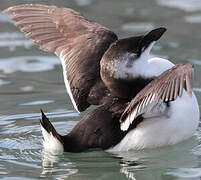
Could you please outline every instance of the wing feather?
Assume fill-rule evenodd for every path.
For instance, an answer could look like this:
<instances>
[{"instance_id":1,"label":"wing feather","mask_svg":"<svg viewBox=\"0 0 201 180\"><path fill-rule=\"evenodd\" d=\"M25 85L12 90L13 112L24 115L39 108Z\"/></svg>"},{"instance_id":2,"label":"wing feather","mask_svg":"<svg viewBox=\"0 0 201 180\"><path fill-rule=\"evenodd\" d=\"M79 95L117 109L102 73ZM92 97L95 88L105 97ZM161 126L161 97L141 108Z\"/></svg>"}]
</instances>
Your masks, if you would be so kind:
<instances>
[{"instance_id":1,"label":"wing feather","mask_svg":"<svg viewBox=\"0 0 201 180\"><path fill-rule=\"evenodd\" d=\"M61 59L63 68L66 88L70 96L75 108L79 111L83 111L90 105L87 101L87 99L91 89L95 86L95 84L101 80L100 75L100 61L103 55L108 48L110 44L117 40L117 36L110 30L94 22L88 20L72 9L38 4L31 5L30 3L26 5L20 5L8 8L4 12L12 15L11 19L15 21L15 25L38 45L39 45L41 50L53 52Z\"/></svg>"},{"instance_id":2,"label":"wing feather","mask_svg":"<svg viewBox=\"0 0 201 180\"><path fill-rule=\"evenodd\" d=\"M121 129L123 130L127 130L129 126L128 124L131 124L135 119L135 118L141 114L146 113L151 109L158 103L173 101L177 99L177 97L181 97L183 93L183 88L187 91L190 96L192 95L192 72L193 70L192 65L188 64L178 64L163 73L152 81L142 90L136 95L127 107L123 113L120 119L121 125Z\"/></svg>"},{"instance_id":3,"label":"wing feather","mask_svg":"<svg viewBox=\"0 0 201 180\"><path fill-rule=\"evenodd\" d=\"M176 81L174 93L174 99L176 99L178 95L179 83L180 85L179 80L180 79L176 78Z\"/></svg>"},{"instance_id":4,"label":"wing feather","mask_svg":"<svg viewBox=\"0 0 201 180\"><path fill-rule=\"evenodd\" d=\"M183 74L180 78L180 83L179 88L180 86L179 91L179 97L183 96L182 95L184 85L184 81L183 80L184 77Z\"/></svg>"},{"instance_id":5,"label":"wing feather","mask_svg":"<svg viewBox=\"0 0 201 180\"><path fill-rule=\"evenodd\" d=\"M170 101L174 100L174 96L172 95L174 95L175 85L175 81L174 79L171 85L170 96L169 100L170 98Z\"/></svg>"}]
</instances>

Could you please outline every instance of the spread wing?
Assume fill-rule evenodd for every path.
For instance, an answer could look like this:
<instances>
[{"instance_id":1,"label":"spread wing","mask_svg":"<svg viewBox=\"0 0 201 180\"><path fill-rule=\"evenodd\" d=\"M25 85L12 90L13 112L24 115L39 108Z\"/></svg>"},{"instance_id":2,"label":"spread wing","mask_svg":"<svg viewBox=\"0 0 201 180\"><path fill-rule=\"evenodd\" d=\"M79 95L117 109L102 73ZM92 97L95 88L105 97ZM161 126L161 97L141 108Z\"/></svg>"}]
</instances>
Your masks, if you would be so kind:
<instances>
[{"instance_id":1,"label":"spread wing","mask_svg":"<svg viewBox=\"0 0 201 180\"><path fill-rule=\"evenodd\" d=\"M153 112L150 112L153 108L157 106L157 108L155 108L155 112L152 113L155 114L160 114L162 110L163 112L164 110L164 106L163 108L164 102L166 102L173 101L182 96L183 90L184 89L189 93L187 94L192 95L192 74L193 70L192 65L188 64L180 64L176 65L172 68L166 71L158 77L149 83L145 88L140 91L130 103L125 110L122 115L120 119L121 124L121 128L122 130L126 130L128 129L130 124L140 115L146 115L151 113Z\"/></svg>"},{"instance_id":2,"label":"spread wing","mask_svg":"<svg viewBox=\"0 0 201 180\"><path fill-rule=\"evenodd\" d=\"M93 86L95 86L100 80L100 62L101 58L111 43L117 40L117 36L108 29L94 22L88 20L77 12L71 9L65 8L61 8L54 6L40 5L36 4L32 5L26 4L28 5L22 5L11 7L5 10L4 13L12 14L11 19L15 21L15 25L38 45L39 45L42 50L53 52L60 57L62 63L65 85L75 109L79 111L83 111L91 105L87 102L87 98Z\"/></svg>"}]
</instances>

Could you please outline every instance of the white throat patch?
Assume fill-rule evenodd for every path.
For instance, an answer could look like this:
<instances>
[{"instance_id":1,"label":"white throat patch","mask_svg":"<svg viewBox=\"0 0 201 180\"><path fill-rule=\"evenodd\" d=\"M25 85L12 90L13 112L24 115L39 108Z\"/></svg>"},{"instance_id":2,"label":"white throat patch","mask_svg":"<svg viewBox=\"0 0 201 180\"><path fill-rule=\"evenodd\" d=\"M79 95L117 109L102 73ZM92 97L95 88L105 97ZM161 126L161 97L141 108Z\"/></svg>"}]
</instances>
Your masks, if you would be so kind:
<instances>
[{"instance_id":1,"label":"white throat patch","mask_svg":"<svg viewBox=\"0 0 201 180\"><path fill-rule=\"evenodd\" d=\"M111 64L111 72L110 76L111 76L117 79L132 79L136 77L143 76L144 74L143 70L144 72L147 68L148 66L148 60L150 56L150 52L155 42L152 42L140 56L140 57L136 59L136 54L127 52L117 59Z\"/></svg>"}]
</instances>

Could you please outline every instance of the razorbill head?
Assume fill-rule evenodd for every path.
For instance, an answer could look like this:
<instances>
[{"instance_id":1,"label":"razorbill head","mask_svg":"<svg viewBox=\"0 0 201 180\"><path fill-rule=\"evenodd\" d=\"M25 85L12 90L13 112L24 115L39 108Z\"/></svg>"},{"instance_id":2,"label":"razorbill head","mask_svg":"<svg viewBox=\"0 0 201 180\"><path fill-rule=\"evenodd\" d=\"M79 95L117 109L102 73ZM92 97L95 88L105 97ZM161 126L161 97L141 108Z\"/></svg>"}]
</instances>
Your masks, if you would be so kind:
<instances>
[{"instance_id":1,"label":"razorbill head","mask_svg":"<svg viewBox=\"0 0 201 180\"><path fill-rule=\"evenodd\" d=\"M154 71L150 74L147 74L147 60L151 57L149 57L151 49L156 41L161 37L166 30L165 28L158 28L151 31L147 34L143 36L131 37L132 38L121 39L111 44L111 45L108 49L103 56L101 60L101 77L103 81L109 90L115 95L122 98L126 98L130 100L149 82L157 75Z\"/></svg>"},{"instance_id":2,"label":"razorbill head","mask_svg":"<svg viewBox=\"0 0 201 180\"><path fill-rule=\"evenodd\" d=\"M67 91L76 110L80 112L84 111L91 105L99 105L96 109L90 112L81 119L68 135L63 136L58 133L42 111L41 127L44 138L44 148L49 151L58 152L68 151L71 152L78 152L85 151L91 148L99 148L109 151L124 151L132 149L138 149L159 147L177 143L189 138L195 133L199 121L200 115L197 100L192 90L192 73L193 69L190 64L181 64L175 65L168 60L160 58L150 58L149 55L151 49L154 44L163 34L167 30L164 28L157 28L144 35L140 36L123 39L118 39L117 35L109 29L87 19L74 10L67 8L53 6L34 4L27 4L8 8L4 12L12 15L11 19L16 21L15 25L45 51L49 51L54 53L60 57L63 69L64 80Z\"/></svg>"}]
</instances>

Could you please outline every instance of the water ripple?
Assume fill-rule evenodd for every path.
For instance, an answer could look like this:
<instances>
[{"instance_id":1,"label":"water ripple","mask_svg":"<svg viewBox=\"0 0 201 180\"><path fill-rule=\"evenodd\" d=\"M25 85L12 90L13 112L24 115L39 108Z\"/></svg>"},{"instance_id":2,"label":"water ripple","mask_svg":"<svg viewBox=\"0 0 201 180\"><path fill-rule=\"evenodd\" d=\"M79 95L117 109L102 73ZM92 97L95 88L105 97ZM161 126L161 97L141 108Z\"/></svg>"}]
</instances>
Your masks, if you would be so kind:
<instances>
[{"instance_id":1,"label":"water ripple","mask_svg":"<svg viewBox=\"0 0 201 180\"><path fill-rule=\"evenodd\" d=\"M0 13L0 21L1 23L5 23L10 22L10 23L14 21L10 20L10 15L2 13Z\"/></svg>"},{"instance_id":2,"label":"water ripple","mask_svg":"<svg viewBox=\"0 0 201 180\"><path fill-rule=\"evenodd\" d=\"M8 32L2 32L4 33L0 33L0 47L9 47L10 52L11 51L14 51L16 47L22 46L26 48L28 48L34 45L33 41L29 39L26 38L23 33L16 32L12 32L6 33Z\"/></svg>"},{"instance_id":3,"label":"water ripple","mask_svg":"<svg viewBox=\"0 0 201 180\"><path fill-rule=\"evenodd\" d=\"M0 79L0 85L6 85L12 83L9 81L5 81Z\"/></svg>"},{"instance_id":4,"label":"water ripple","mask_svg":"<svg viewBox=\"0 0 201 180\"><path fill-rule=\"evenodd\" d=\"M131 32L144 32L149 31L153 29L154 29L155 26L153 26L155 25L149 22L145 22L139 23L135 22L132 22L122 25L121 29L122 31Z\"/></svg>"},{"instance_id":5,"label":"water ripple","mask_svg":"<svg viewBox=\"0 0 201 180\"><path fill-rule=\"evenodd\" d=\"M197 92L201 93L201 88L193 88L194 91Z\"/></svg>"},{"instance_id":6,"label":"water ripple","mask_svg":"<svg viewBox=\"0 0 201 180\"><path fill-rule=\"evenodd\" d=\"M201 177L201 168L179 168L179 169L169 172L165 173L168 175L175 176L179 178L187 178L185 179L189 178L188 179L192 178Z\"/></svg>"},{"instance_id":7,"label":"water ripple","mask_svg":"<svg viewBox=\"0 0 201 180\"><path fill-rule=\"evenodd\" d=\"M201 23L201 14L193 14L195 15L187 16L185 17L185 21L189 23Z\"/></svg>"},{"instance_id":8,"label":"water ripple","mask_svg":"<svg viewBox=\"0 0 201 180\"><path fill-rule=\"evenodd\" d=\"M76 5L82 6L86 6L91 4L94 0L76 0L74 1L78 4Z\"/></svg>"},{"instance_id":9,"label":"water ripple","mask_svg":"<svg viewBox=\"0 0 201 180\"><path fill-rule=\"evenodd\" d=\"M18 57L0 58L0 70L1 70L6 74L13 73L17 71L28 72L37 72L46 71L54 69L54 66L58 64L60 64L59 58L52 56L18 56Z\"/></svg>"},{"instance_id":10,"label":"water ripple","mask_svg":"<svg viewBox=\"0 0 201 180\"><path fill-rule=\"evenodd\" d=\"M10 124L3 123L1 127L1 131L0 133L1 137L0 142L0 159L2 164L6 164L7 169L2 169L0 166L0 177L11 172L19 174L17 175L22 175L21 169L26 172L27 172L31 169L32 172L38 169L41 169L41 163L42 135L40 131L39 119L41 118L41 113L30 113L28 114L18 114L7 116L1 117L0 123L5 122L10 122ZM70 175L77 173L77 169L75 169L71 162L63 162L58 164L62 168L55 168L47 163L54 163L54 161L52 158L50 160L46 158L47 159L43 159L43 169L40 175L42 177L48 177L50 173L57 174L62 172L63 175L59 175L60 178L68 177ZM58 109L46 114L49 117L53 117L57 118L62 117L72 117L79 116L79 114L72 111ZM69 131L78 122L74 121L65 121L61 122L54 122L55 127L59 129L59 132L63 131L64 132ZM32 121L24 121L24 119L32 119ZM62 159L59 159L55 160L55 164ZM30 175L30 177L34 177L34 175Z\"/></svg>"},{"instance_id":11,"label":"water ripple","mask_svg":"<svg viewBox=\"0 0 201 180\"><path fill-rule=\"evenodd\" d=\"M157 3L161 6L165 6L167 7L180 9L188 12L199 11L201 10L201 4L199 0L186 0L184 3L184 0L157 0Z\"/></svg>"},{"instance_id":12,"label":"water ripple","mask_svg":"<svg viewBox=\"0 0 201 180\"><path fill-rule=\"evenodd\" d=\"M187 61L193 64L201 66L201 60L192 59L188 59Z\"/></svg>"},{"instance_id":13,"label":"water ripple","mask_svg":"<svg viewBox=\"0 0 201 180\"><path fill-rule=\"evenodd\" d=\"M10 120L25 119L30 120L39 118L41 115L41 113L31 113L27 114L17 114L5 116L0 118L0 122L3 121ZM79 113L77 113L71 110L66 110L68 111L58 111L46 113L47 116L51 118L55 118L68 117L75 117L79 116Z\"/></svg>"},{"instance_id":14,"label":"water ripple","mask_svg":"<svg viewBox=\"0 0 201 180\"><path fill-rule=\"evenodd\" d=\"M4 33L0 33L0 40L5 39L14 39L21 38L25 38L24 34L19 32L11 32L13 33L9 32L10 33L5 32Z\"/></svg>"},{"instance_id":15,"label":"water ripple","mask_svg":"<svg viewBox=\"0 0 201 180\"><path fill-rule=\"evenodd\" d=\"M56 101L50 100L41 100L39 101L34 101L21 104L19 105L24 106L29 106L36 105L47 104L55 102Z\"/></svg>"}]
</instances>

